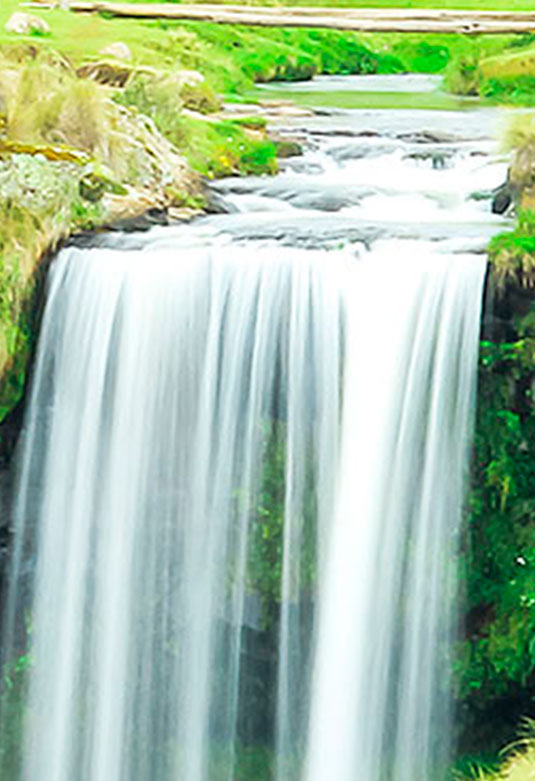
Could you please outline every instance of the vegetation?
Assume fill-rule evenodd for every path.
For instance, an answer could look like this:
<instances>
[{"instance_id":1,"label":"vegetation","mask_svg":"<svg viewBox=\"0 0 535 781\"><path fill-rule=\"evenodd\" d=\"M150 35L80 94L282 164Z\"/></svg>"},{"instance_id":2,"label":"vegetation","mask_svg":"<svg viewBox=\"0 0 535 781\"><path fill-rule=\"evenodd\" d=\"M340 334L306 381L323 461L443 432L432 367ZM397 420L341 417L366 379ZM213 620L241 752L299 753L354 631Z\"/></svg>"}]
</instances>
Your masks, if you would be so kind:
<instances>
[{"instance_id":1,"label":"vegetation","mask_svg":"<svg viewBox=\"0 0 535 781\"><path fill-rule=\"evenodd\" d=\"M28 357L33 347L37 263L47 248L70 230L99 225L104 218L102 195L124 193L127 187L154 183L154 170L127 140L142 116L201 174L210 178L235 173L272 173L277 169L276 147L267 137L262 119L231 121L221 117L222 100L250 100L257 82L308 79L319 73L443 72L447 88L458 95L483 96L495 102L532 103L535 92L535 36L471 38L461 36L365 35L314 30L263 30L192 23L139 22L69 14L59 9L37 12L51 24L50 35L11 37L4 32L4 24L17 5L16 0L2 0L0 11L0 407L0 421L11 411L22 394ZM467 606L466 630L456 666L462 744L467 751L497 750L507 740L519 719L531 711L535 690L535 498L535 309L531 304L515 322L515 333L505 341L483 342L480 361L479 395L468 524L462 552L463 587ZM281 428L266 432L266 465L251 554L250 588L263 596L266 623L276 620L282 538L284 455ZM490 248L492 276L499 293L535 286L535 215L524 203L514 229L493 239ZM481 8L480 0L408 0L404 2L339 0L338 6ZM535 767L535 751L532 738L508 758L499 774L480 778L523 779L526 766ZM120 39L133 51L121 84L112 83L120 67L100 53L101 49ZM510 126L509 147L535 150L535 130L531 119ZM252 751L243 755L243 778L259 777L266 760ZM532 0L487 0L486 8L532 10ZM312 581L313 544L308 540L303 562L305 583ZM177 205L193 202L197 196L176 186L169 200ZM94 81L83 77L83 66L103 66ZM201 72L205 81L183 80L184 70ZM322 5L325 0L292 0L292 5ZM46 150L49 160L35 151Z\"/></svg>"},{"instance_id":2,"label":"vegetation","mask_svg":"<svg viewBox=\"0 0 535 781\"><path fill-rule=\"evenodd\" d=\"M494 280L499 291L503 291L508 284L515 283L523 287L535 288L535 212L522 210L518 213L516 226L512 231L499 234L492 239L489 246L489 256Z\"/></svg>"},{"instance_id":3,"label":"vegetation","mask_svg":"<svg viewBox=\"0 0 535 781\"><path fill-rule=\"evenodd\" d=\"M125 187L155 187L154 144L149 155L138 151L148 140L136 125L136 116L147 116L162 135L183 154L198 173L210 177L239 173L275 173L277 148L266 136L265 127L221 119L219 93L235 100L250 94L255 82L309 78L316 73L395 72L406 69L400 58L386 51L376 52L352 34L304 30L266 31L201 24L170 24L80 16L57 10L43 12L53 31L48 35L12 37L4 32L4 23L17 6L16 0L5 0L0 9L0 160L0 167L7 175L0 182L0 217L3 226L0 253L0 289L3 293L0 311L0 421L20 398L33 338L31 317L36 265L46 248L73 229L97 226L106 217L100 201L105 193L126 194ZM132 63L119 63L103 59L99 51L119 38L132 50ZM179 206L199 201L178 184L167 186L165 199ZM20 177L10 178L11 169L26 171L32 197L24 199L26 185ZM180 74L193 70L203 74L204 80L185 80ZM22 188L22 194L13 189L14 183Z\"/></svg>"},{"instance_id":4,"label":"vegetation","mask_svg":"<svg viewBox=\"0 0 535 781\"><path fill-rule=\"evenodd\" d=\"M513 342L483 342L481 347L477 420L476 424L468 523L463 548L463 579L466 602L466 638L459 653L457 666L458 696L463 705L461 715L465 731L464 740L467 751L498 749L509 737L519 719L528 712L530 701L535 691L535 572L533 516L535 512L533 489L535 482L535 309L533 304L517 324L519 338Z\"/></svg>"},{"instance_id":5,"label":"vegetation","mask_svg":"<svg viewBox=\"0 0 535 781\"><path fill-rule=\"evenodd\" d=\"M24 704L28 677L28 672L32 665L31 655L24 654L14 661L3 666L0 693L0 701L2 736L0 755L0 771L3 781L16 781L20 776L20 755L25 713Z\"/></svg>"},{"instance_id":6,"label":"vegetation","mask_svg":"<svg viewBox=\"0 0 535 781\"><path fill-rule=\"evenodd\" d=\"M512 744L502 753L503 759L498 768L486 768L474 763L469 773L461 775L463 780L476 779L480 781L528 781L533 778L535 766L535 723L527 718L523 724L519 739Z\"/></svg>"},{"instance_id":7,"label":"vegetation","mask_svg":"<svg viewBox=\"0 0 535 781\"><path fill-rule=\"evenodd\" d=\"M33 296L40 279L35 274L36 260L42 256L53 239L59 238L71 221L71 214L83 208L77 189L77 171L73 170L73 164L49 163L30 155L19 155L0 163L0 217L2 228L0 235L0 367L5 367L4 380L0 385L0 420L4 417L20 398L24 385L26 364L33 346L35 308Z\"/></svg>"}]
</instances>

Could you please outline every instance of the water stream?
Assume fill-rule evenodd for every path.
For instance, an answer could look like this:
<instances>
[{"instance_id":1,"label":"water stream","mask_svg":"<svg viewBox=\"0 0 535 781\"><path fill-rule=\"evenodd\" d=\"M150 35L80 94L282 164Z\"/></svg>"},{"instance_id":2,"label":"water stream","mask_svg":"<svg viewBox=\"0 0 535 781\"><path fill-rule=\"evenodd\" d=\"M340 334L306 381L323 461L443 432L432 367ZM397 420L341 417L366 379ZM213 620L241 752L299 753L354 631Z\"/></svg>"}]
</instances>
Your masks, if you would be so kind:
<instances>
[{"instance_id":1,"label":"water stream","mask_svg":"<svg viewBox=\"0 0 535 781\"><path fill-rule=\"evenodd\" d=\"M20 448L14 546L2 644L7 661L26 653L24 729L12 740L13 696L4 699L0 757L5 781L424 781L442 778L449 759L451 701L448 669L455 610L455 557L472 420L486 243L501 221L490 214L489 192L504 179L504 163L494 158L494 112L336 110L284 122L279 131L301 136L306 154L287 160L277 178L230 179L214 184L214 195L227 212L183 226L103 239L93 249L65 248L52 266L29 407Z\"/></svg>"}]
</instances>

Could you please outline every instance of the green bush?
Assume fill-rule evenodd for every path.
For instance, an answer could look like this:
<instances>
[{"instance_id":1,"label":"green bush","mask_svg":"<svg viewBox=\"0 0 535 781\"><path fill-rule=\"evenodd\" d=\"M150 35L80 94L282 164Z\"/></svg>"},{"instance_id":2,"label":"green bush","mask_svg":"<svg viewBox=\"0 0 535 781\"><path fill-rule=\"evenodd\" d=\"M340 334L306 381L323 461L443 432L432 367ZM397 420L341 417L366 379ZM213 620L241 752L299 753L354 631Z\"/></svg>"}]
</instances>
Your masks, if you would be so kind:
<instances>
[{"instance_id":1,"label":"green bush","mask_svg":"<svg viewBox=\"0 0 535 781\"><path fill-rule=\"evenodd\" d=\"M480 92L481 80L481 73L479 67L479 57L477 53L465 54L453 58L448 64L445 73L445 78L444 82L447 89L452 93L464 96L478 96Z\"/></svg>"},{"instance_id":2,"label":"green bush","mask_svg":"<svg viewBox=\"0 0 535 781\"><path fill-rule=\"evenodd\" d=\"M533 100L535 96L535 75L526 74L512 76L494 77L482 80L481 87L481 95L496 102L507 103L522 105L533 105Z\"/></svg>"},{"instance_id":3,"label":"green bush","mask_svg":"<svg viewBox=\"0 0 535 781\"><path fill-rule=\"evenodd\" d=\"M461 580L466 600L466 638L460 646L456 664L457 683L465 745L469 750L498 749L510 736L511 726L523 716L535 691L535 500L533 496L535 481L535 348L534 311L517 325L527 336L514 343L482 342L479 372L478 405L466 532L462 548Z\"/></svg>"}]
</instances>

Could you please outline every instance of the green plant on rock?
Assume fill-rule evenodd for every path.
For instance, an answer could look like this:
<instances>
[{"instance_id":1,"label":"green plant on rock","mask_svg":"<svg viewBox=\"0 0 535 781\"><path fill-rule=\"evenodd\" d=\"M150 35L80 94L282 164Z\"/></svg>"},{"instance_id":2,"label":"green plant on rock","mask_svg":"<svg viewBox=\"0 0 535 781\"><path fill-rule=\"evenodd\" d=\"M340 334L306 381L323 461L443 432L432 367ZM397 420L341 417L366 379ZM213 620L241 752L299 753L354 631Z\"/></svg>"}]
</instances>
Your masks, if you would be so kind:
<instances>
[{"instance_id":1,"label":"green plant on rock","mask_svg":"<svg viewBox=\"0 0 535 781\"><path fill-rule=\"evenodd\" d=\"M2 673L2 679L0 683L0 725L1 729L0 750L0 776L3 781L16 781L20 778L21 768L24 723L27 707L26 701L28 674L33 664L32 654L26 653L5 664Z\"/></svg>"},{"instance_id":2,"label":"green plant on rock","mask_svg":"<svg viewBox=\"0 0 535 781\"><path fill-rule=\"evenodd\" d=\"M465 746L468 750L498 749L509 736L510 723L517 721L526 713L535 692L535 503L533 496L535 476L535 337L531 335L514 343L481 343L478 404L466 533L463 543L461 572L466 601L465 639L460 645L456 665L458 697L463 704L462 714Z\"/></svg>"},{"instance_id":3,"label":"green plant on rock","mask_svg":"<svg viewBox=\"0 0 535 781\"><path fill-rule=\"evenodd\" d=\"M247 577L247 587L250 592L258 595L262 601L264 628L272 628L277 620L282 594L284 543L285 525L291 520L284 517L287 512L287 428L283 421L273 419L262 423L263 445L261 456L261 482L255 506L252 510ZM291 519L298 529L297 534L300 540L299 559L295 581L291 586L295 591L293 596L309 594L314 590L316 575L316 523L317 511L312 460L303 465L305 470L302 501L300 508L300 517Z\"/></svg>"},{"instance_id":4,"label":"green plant on rock","mask_svg":"<svg viewBox=\"0 0 535 781\"><path fill-rule=\"evenodd\" d=\"M489 245L489 256L490 270L498 291L503 291L508 284L519 284L523 287L535 287L535 212L528 210L520 210L517 219L517 224L513 231L494 236Z\"/></svg>"}]
</instances>

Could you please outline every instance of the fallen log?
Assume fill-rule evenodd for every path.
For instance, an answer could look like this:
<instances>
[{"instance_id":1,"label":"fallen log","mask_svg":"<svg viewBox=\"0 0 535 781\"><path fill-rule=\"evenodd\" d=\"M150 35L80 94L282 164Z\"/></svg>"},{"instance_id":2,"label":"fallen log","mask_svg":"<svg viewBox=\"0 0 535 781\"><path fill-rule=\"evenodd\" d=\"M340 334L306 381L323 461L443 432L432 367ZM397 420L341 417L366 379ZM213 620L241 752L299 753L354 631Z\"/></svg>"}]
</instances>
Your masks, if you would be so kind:
<instances>
[{"instance_id":1,"label":"fallen log","mask_svg":"<svg viewBox=\"0 0 535 781\"><path fill-rule=\"evenodd\" d=\"M224 24L238 24L263 27L308 27L366 32L459 33L471 35L488 34L513 34L535 32L535 13L529 12L443 10L439 9L383 9L301 8L260 7L229 5L141 4L102 2L87 2L74 0L70 5L71 10L80 13L102 13L116 17L144 19L192 20Z\"/></svg>"}]
</instances>

